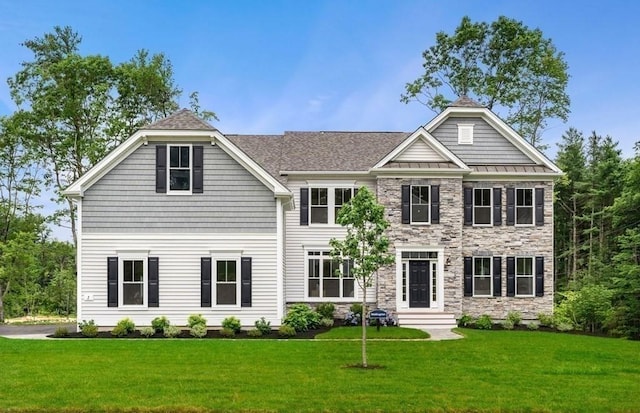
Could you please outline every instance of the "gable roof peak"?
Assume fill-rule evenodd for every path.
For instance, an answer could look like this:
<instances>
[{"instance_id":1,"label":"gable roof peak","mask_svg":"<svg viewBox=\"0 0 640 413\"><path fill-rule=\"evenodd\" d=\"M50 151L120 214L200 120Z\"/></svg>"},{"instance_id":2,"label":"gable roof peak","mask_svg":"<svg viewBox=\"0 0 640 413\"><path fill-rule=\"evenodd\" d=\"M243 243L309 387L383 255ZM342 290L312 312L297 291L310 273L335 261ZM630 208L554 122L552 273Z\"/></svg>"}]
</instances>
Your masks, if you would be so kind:
<instances>
[{"instance_id":1,"label":"gable roof peak","mask_svg":"<svg viewBox=\"0 0 640 413\"><path fill-rule=\"evenodd\" d=\"M448 107L473 107L484 108L484 106L476 102L467 96L463 94L455 101L451 103Z\"/></svg>"},{"instance_id":2,"label":"gable roof peak","mask_svg":"<svg viewBox=\"0 0 640 413\"><path fill-rule=\"evenodd\" d=\"M183 108L162 119L161 119L140 129L153 130L217 130L217 129L197 116L195 113L188 109Z\"/></svg>"}]
</instances>

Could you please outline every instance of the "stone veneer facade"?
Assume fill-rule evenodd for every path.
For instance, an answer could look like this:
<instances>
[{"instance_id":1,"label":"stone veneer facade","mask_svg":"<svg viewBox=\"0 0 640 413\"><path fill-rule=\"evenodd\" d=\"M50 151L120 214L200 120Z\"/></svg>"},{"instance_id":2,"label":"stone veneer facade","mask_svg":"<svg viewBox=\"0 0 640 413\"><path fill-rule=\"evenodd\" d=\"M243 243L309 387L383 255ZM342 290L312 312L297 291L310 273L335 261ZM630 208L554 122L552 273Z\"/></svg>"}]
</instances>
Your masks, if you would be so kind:
<instances>
[{"instance_id":1,"label":"stone veneer facade","mask_svg":"<svg viewBox=\"0 0 640 413\"><path fill-rule=\"evenodd\" d=\"M487 314L496 319L504 319L509 311L519 311L524 319L535 319L539 313L552 313L553 306L553 183L548 181L534 182L486 182L463 181L462 177L430 178L389 178L379 177L377 183L378 202L384 205L390 225L387 234L391 242L390 252L395 254L397 247L444 247L444 312L454 314L457 319L464 313L476 316ZM544 274L544 297L506 297L506 256L543 256L545 261ZM498 297L464 297L464 256L502 256L502 295ZM418 225L402 224L401 209L401 185L440 185L440 224ZM489 227L465 226L463 222L463 186L489 188L502 188L502 225ZM544 226L506 226L506 191L508 187L545 189L544 214ZM396 266L392 265L378 270L377 304L382 308L396 312Z\"/></svg>"}]
</instances>

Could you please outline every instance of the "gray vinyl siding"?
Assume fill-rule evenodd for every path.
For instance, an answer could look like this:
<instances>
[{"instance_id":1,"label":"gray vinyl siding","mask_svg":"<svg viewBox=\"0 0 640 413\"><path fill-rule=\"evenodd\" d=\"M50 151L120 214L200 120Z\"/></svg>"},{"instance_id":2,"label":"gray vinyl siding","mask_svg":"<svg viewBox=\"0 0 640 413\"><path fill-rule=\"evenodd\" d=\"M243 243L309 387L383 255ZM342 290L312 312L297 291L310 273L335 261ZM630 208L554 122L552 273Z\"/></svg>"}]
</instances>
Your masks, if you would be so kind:
<instances>
[{"instance_id":1,"label":"gray vinyl siding","mask_svg":"<svg viewBox=\"0 0 640 413\"><path fill-rule=\"evenodd\" d=\"M430 133L464 162L471 165L488 164L530 164L535 163L481 118L473 117L450 117L434 130ZM474 124L472 145L458 145L458 123L467 124Z\"/></svg>"},{"instance_id":2,"label":"gray vinyl siding","mask_svg":"<svg viewBox=\"0 0 640 413\"><path fill-rule=\"evenodd\" d=\"M204 146L204 189L202 194L182 195L170 195L155 192L155 144L140 147L92 186L85 194L82 204L82 230L87 233L104 232L177 232L217 232L222 233L245 232L276 233L276 201L271 191L219 147L202 142L197 144Z\"/></svg>"}]
</instances>

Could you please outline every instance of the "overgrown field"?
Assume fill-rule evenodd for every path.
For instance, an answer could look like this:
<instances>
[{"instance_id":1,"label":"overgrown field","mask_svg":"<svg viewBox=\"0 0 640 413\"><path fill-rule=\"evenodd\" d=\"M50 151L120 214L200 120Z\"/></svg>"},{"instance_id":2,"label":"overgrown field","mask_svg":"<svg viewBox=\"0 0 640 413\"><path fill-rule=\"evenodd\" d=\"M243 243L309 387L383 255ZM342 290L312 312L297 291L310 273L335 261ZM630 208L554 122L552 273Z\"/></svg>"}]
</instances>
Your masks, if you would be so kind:
<instances>
[{"instance_id":1,"label":"overgrown field","mask_svg":"<svg viewBox=\"0 0 640 413\"><path fill-rule=\"evenodd\" d=\"M238 410L245 411L587 411L640 411L640 342L543 332L462 330L468 338L454 341L373 341L368 344L369 362L385 368L367 370L345 367L360 362L360 341L282 340L130 340L125 339L39 340L0 339L0 411L186 411L193 412Z\"/></svg>"}]
</instances>

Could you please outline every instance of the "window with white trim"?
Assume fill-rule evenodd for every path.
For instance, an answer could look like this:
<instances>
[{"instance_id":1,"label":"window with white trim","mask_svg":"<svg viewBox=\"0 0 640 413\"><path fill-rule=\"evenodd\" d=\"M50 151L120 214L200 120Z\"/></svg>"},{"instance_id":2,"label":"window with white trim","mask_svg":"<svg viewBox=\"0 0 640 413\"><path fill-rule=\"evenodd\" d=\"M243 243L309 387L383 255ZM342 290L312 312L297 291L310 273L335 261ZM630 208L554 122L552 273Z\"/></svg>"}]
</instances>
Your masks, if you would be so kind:
<instances>
[{"instance_id":1,"label":"window with white trim","mask_svg":"<svg viewBox=\"0 0 640 413\"><path fill-rule=\"evenodd\" d=\"M191 192L192 162L192 151L190 145L168 145L168 182L168 192Z\"/></svg>"},{"instance_id":2,"label":"window with white trim","mask_svg":"<svg viewBox=\"0 0 640 413\"><path fill-rule=\"evenodd\" d=\"M307 275L308 297L313 298L353 298L355 295L355 282L352 272L353 264L352 260L345 259L343 260L331 258L329 251L307 251Z\"/></svg>"},{"instance_id":3,"label":"window with white trim","mask_svg":"<svg viewBox=\"0 0 640 413\"><path fill-rule=\"evenodd\" d=\"M354 195L354 188L334 188L334 222L337 223L337 219L339 212L343 205L347 203L351 200Z\"/></svg>"},{"instance_id":4,"label":"window with white trim","mask_svg":"<svg viewBox=\"0 0 640 413\"><path fill-rule=\"evenodd\" d=\"M492 257L473 257L473 296L480 297L485 297L492 296L493 291L492 284L493 279L491 270L492 264Z\"/></svg>"},{"instance_id":5,"label":"window with white trim","mask_svg":"<svg viewBox=\"0 0 640 413\"><path fill-rule=\"evenodd\" d=\"M146 289L145 286L147 269L146 266L146 259L120 259L120 265L121 283L122 287L121 304L124 306L142 306L146 305L145 293Z\"/></svg>"},{"instance_id":6,"label":"window with white trim","mask_svg":"<svg viewBox=\"0 0 640 413\"><path fill-rule=\"evenodd\" d=\"M515 204L516 225L533 225L534 209L534 192L532 188L517 188L516 191L516 206Z\"/></svg>"},{"instance_id":7,"label":"window with white trim","mask_svg":"<svg viewBox=\"0 0 640 413\"><path fill-rule=\"evenodd\" d=\"M237 283L238 277L238 270L239 266L237 260L232 260L218 259L216 262L216 305L237 305L238 301L238 291L239 291Z\"/></svg>"},{"instance_id":8,"label":"window with white trim","mask_svg":"<svg viewBox=\"0 0 640 413\"><path fill-rule=\"evenodd\" d=\"M516 287L515 296L534 296L534 272L533 257L516 257L516 268L515 281Z\"/></svg>"},{"instance_id":9,"label":"window with white trim","mask_svg":"<svg viewBox=\"0 0 640 413\"><path fill-rule=\"evenodd\" d=\"M473 225L485 225L492 226L492 190L488 188L474 188L473 203Z\"/></svg>"},{"instance_id":10,"label":"window with white trim","mask_svg":"<svg viewBox=\"0 0 640 413\"><path fill-rule=\"evenodd\" d=\"M430 186L426 185L427 186L411 186L411 223L430 223Z\"/></svg>"},{"instance_id":11,"label":"window with white trim","mask_svg":"<svg viewBox=\"0 0 640 413\"><path fill-rule=\"evenodd\" d=\"M343 205L350 201L356 192L355 188L347 187L311 187L309 190L309 198L310 224L332 224L336 223L338 214Z\"/></svg>"}]
</instances>

